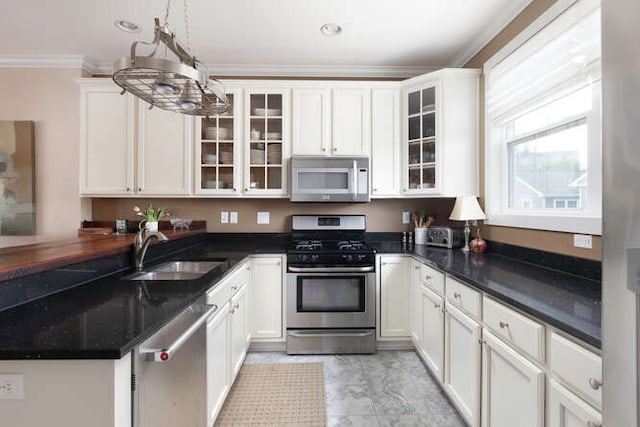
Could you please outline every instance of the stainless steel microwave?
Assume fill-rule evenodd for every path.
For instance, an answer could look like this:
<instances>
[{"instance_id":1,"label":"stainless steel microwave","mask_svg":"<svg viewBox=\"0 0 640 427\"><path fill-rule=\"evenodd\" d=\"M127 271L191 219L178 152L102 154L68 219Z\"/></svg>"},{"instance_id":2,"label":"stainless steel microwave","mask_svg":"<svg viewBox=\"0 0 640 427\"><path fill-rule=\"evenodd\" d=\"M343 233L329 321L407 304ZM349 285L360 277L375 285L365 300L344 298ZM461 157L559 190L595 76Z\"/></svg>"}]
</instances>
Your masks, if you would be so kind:
<instances>
[{"instance_id":1,"label":"stainless steel microwave","mask_svg":"<svg viewBox=\"0 0 640 427\"><path fill-rule=\"evenodd\" d=\"M295 202L369 202L369 159L365 157L333 158L303 157L293 156L290 162L290 201Z\"/></svg>"}]
</instances>

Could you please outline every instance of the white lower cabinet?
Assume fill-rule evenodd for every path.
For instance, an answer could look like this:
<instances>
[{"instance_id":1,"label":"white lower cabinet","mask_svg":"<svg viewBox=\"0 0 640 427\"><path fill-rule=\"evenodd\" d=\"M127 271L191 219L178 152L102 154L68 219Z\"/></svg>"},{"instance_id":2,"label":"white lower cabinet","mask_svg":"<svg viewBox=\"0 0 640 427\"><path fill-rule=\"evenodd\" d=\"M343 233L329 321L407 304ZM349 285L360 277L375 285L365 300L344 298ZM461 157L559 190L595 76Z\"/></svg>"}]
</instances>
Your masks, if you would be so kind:
<instances>
[{"instance_id":1,"label":"white lower cabinet","mask_svg":"<svg viewBox=\"0 0 640 427\"><path fill-rule=\"evenodd\" d=\"M419 300L421 302L423 327L422 344L422 349L423 359L433 374L440 382L444 382L444 342L445 320L444 299L424 286L421 286L421 292Z\"/></svg>"},{"instance_id":2,"label":"white lower cabinet","mask_svg":"<svg viewBox=\"0 0 640 427\"><path fill-rule=\"evenodd\" d=\"M227 303L217 312L215 316L208 321L206 329L207 339L207 414L208 426L212 425L221 409L231 384L230 379L228 340L229 331L228 312L229 303Z\"/></svg>"},{"instance_id":3,"label":"white lower cabinet","mask_svg":"<svg viewBox=\"0 0 640 427\"><path fill-rule=\"evenodd\" d=\"M419 353L424 353L423 342L423 315L422 300L421 296L422 292L421 271L421 263L411 259L410 266L410 275L411 279L410 288L410 322L411 340Z\"/></svg>"},{"instance_id":4,"label":"white lower cabinet","mask_svg":"<svg viewBox=\"0 0 640 427\"><path fill-rule=\"evenodd\" d=\"M544 427L544 371L521 355L486 329L484 331L483 360L482 427Z\"/></svg>"},{"instance_id":5,"label":"white lower cabinet","mask_svg":"<svg viewBox=\"0 0 640 427\"><path fill-rule=\"evenodd\" d=\"M231 382L233 382L243 363L250 341L250 337L248 325L247 287L245 283L233 297L230 302L229 314L230 328L230 342Z\"/></svg>"},{"instance_id":6,"label":"white lower cabinet","mask_svg":"<svg viewBox=\"0 0 640 427\"><path fill-rule=\"evenodd\" d=\"M481 360L480 344L481 328L479 323L447 302L445 314L445 340L444 385L445 390L469 426L474 427L479 426L480 408Z\"/></svg>"},{"instance_id":7,"label":"white lower cabinet","mask_svg":"<svg viewBox=\"0 0 640 427\"><path fill-rule=\"evenodd\" d=\"M378 257L380 277L379 289L380 301L379 332L381 338L402 338L407 339L411 336L410 325L410 263L409 258L399 255L383 255Z\"/></svg>"},{"instance_id":8,"label":"white lower cabinet","mask_svg":"<svg viewBox=\"0 0 640 427\"><path fill-rule=\"evenodd\" d=\"M251 277L249 293L251 297L249 301L249 324L252 342L261 341L280 341L284 339L283 328L283 312L284 272L285 258L281 255L274 256L254 256L251 261Z\"/></svg>"},{"instance_id":9,"label":"white lower cabinet","mask_svg":"<svg viewBox=\"0 0 640 427\"><path fill-rule=\"evenodd\" d=\"M207 292L207 304L214 304L220 307L208 321L206 330L207 362L207 419L211 427L220 411L237 374L243 363L250 341L250 334L248 326L248 288L250 263L244 262Z\"/></svg>"},{"instance_id":10,"label":"white lower cabinet","mask_svg":"<svg viewBox=\"0 0 640 427\"><path fill-rule=\"evenodd\" d=\"M547 410L548 414L547 427L602 427L602 418L600 412L592 407L553 379L549 381L547 401Z\"/></svg>"}]
</instances>

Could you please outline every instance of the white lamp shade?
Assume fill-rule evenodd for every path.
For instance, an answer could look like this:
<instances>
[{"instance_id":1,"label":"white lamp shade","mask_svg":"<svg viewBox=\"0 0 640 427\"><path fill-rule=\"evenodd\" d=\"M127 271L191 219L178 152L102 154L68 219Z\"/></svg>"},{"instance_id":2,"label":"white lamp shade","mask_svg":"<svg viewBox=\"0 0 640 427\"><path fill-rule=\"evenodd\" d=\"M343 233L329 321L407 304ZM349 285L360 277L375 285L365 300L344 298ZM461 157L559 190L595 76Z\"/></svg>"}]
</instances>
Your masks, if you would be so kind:
<instances>
[{"instance_id":1,"label":"white lamp shade","mask_svg":"<svg viewBox=\"0 0 640 427\"><path fill-rule=\"evenodd\" d=\"M463 197L457 197L452 211L450 215L449 219L462 221L473 220L484 220L486 217L477 200L476 196L465 196Z\"/></svg>"}]
</instances>

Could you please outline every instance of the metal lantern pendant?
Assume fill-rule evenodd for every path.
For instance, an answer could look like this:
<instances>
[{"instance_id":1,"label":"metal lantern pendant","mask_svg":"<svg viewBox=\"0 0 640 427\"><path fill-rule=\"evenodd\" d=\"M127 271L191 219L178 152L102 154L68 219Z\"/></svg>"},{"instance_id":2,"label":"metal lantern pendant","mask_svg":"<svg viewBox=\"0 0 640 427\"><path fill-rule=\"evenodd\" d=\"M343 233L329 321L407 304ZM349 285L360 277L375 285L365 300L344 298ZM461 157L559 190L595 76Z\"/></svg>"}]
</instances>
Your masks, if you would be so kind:
<instances>
[{"instance_id":1,"label":"metal lantern pendant","mask_svg":"<svg viewBox=\"0 0 640 427\"><path fill-rule=\"evenodd\" d=\"M113 81L126 91L156 107L169 111L198 116L207 116L225 113L230 108L223 85L219 81L209 78L207 73L199 69L201 65L197 59L181 46L166 22L170 3L168 0L165 21L161 27L159 19L155 17L155 36L153 42L133 42L131 46L131 56L122 58L114 63ZM156 57L156 53L162 45L177 57L177 61ZM135 53L139 43L154 47L148 56L139 56ZM185 19L188 34L188 20L185 12Z\"/></svg>"}]
</instances>

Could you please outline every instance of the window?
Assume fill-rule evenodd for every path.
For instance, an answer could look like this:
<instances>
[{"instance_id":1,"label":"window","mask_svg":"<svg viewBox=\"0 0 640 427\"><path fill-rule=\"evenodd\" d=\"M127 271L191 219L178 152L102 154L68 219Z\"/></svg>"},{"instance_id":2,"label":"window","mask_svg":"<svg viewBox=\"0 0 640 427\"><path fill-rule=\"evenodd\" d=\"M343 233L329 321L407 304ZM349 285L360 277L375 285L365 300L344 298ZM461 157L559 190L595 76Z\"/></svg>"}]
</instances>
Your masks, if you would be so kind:
<instances>
[{"instance_id":1,"label":"window","mask_svg":"<svg viewBox=\"0 0 640 427\"><path fill-rule=\"evenodd\" d=\"M594 234L601 234L602 173L601 168L601 82L600 5L598 0L559 0L553 7L485 64L486 160L486 210L489 224Z\"/></svg>"}]
</instances>

